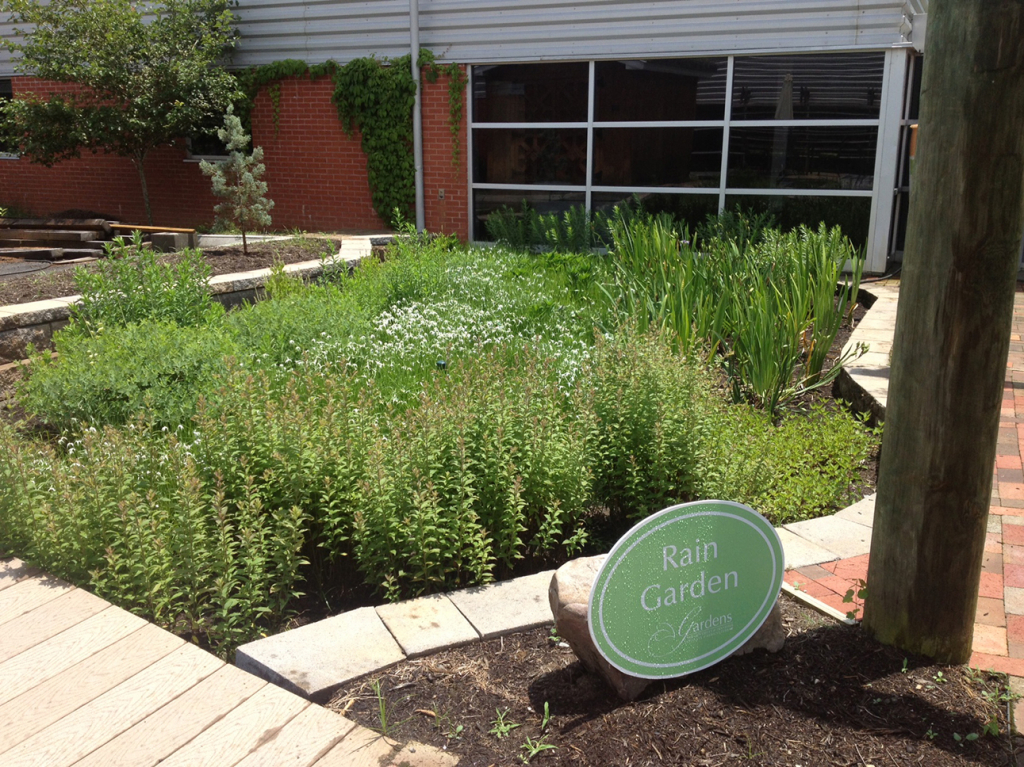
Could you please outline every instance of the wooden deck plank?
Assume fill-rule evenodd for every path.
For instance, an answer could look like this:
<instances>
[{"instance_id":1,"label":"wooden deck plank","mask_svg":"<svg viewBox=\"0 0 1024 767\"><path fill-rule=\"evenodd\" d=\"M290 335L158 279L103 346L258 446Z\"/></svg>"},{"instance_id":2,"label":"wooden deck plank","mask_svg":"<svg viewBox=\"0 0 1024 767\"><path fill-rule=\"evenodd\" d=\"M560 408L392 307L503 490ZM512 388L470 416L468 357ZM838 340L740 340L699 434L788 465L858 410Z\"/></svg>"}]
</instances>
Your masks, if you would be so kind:
<instances>
[{"instance_id":1,"label":"wooden deck plank","mask_svg":"<svg viewBox=\"0 0 1024 767\"><path fill-rule=\"evenodd\" d=\"M15 558L4 560L0 560L0 590L7 588L29 577L41 574L38 570L29 566L19 559Z\"/></svg>"},{"instance_id":2,"label":"wooden deck plank","mask_svg":"<svg viewBox=\"0 0 1024 767\"><path fill-rule=\"evenodd\" d=\"M383 764L389 764L387 760L396 753L395 743L362 726L356 726L345 738L323 757L315 763L314 767L379 767Z\"/></svg>"},{"instance_id":3,"label":"wooden deck plank","mask_svg":"<svg viewBox=\"0 0 1024 767\"><path fill-rule=\"evenodd\" d=\"M7 702L76 664L122 638L146 625L146 621L118 608L111 606L88 619L0 664L0 704Z\"/></svg>"},{"instance_id":4,"label":"wooden deck plank","mask_svg":"<svg viewBox=\"0 0 1024 767\"><path fill-rule=\"evenodd\" d=\"M2 754L150 666L182 645L182 640L153 625L146 625L128 636L112 644L81 662L0 706L0 763L6 761Z\"/></svg>"},{"instance_id":5,"label":"wooden deck plank","mask_svg":"<svg viewBox=\"0 0 1024 767\"><path fill-rule=\"evenodd\" d=\"M0 663L60 633L109 607L109 603L82 589L74 589L4 624L0 630Z\"/></svg>"},{"instance_id":6,"label":"wooden deck plank","mask_svg":"<svg viewBox=\"0 0 1024 767\"><path fill-rule=\"evenodd\" d=\"M232 767L261 745L275 737L280 729L311 704L307 701L274 685L267 685L230 713L161 763L161 767Z\"/></svg>"},{"instance_id":7,"label":"wooden deck plank","mask_svg":"<svg viewBox=\"0 0 1024 767\"><path fill-rule=\"evenodd\" d=\"M288 723L276 736L240 762L236 767L308 767L316 762L344 738L356 726L353 722L334 712L316 705L311 705Z\"/></svg>"},{"instance_id":8,"label":"wooden deck plank","mask_svg":"<svg viewBox=\"0 0 1024 767\"><path fill-rule=\"evenodd\" d=\"M38 765L49 767L68 767L212 674L223 664L218 658L184 642L177 649L150 666L2 755L4 767L28 767Z\"/></svg>"},{"instance_id":9,"label":"wooden deck plank","mask_svg":"<svg viewBox=\"0 0 1024 767\"><path fill-rule=\"evenodd\" d=\"M73 589L71 585L59 579L45 575L40 575L22 580L12 585L0 592L0 625L21 615Z\"/></svg>"},{"instance_id":10,"label":"wooden deck plank","mask_svg":"<svg viewBox=\"0 0 1024 767\"><path fill-rule=\"evenodd\" d=\"M229 665L223 665L218 671L146 718L76 763L74 767L152 767L183 746L265 686L267 682Z\"/></svg>"}]
</instances>

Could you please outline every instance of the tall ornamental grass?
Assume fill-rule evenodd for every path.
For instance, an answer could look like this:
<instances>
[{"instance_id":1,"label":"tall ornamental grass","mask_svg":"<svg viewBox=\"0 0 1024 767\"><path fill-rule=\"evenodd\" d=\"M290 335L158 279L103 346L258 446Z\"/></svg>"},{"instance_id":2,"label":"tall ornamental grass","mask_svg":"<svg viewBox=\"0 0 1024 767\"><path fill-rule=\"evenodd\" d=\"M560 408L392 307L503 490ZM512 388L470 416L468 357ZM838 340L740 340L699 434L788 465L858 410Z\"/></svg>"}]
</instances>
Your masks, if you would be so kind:
<instances>
[{"instance_id":1,"label":"tall ornamental grass","mask_svg":"<svg viewBox=\"0 0 1024 767\"><path fill-rule=\"evenodd\" d=\"M669 217L642 215L625 208L617 210L609 225L613 243L611 255L616 268L615 281L606 289L607 297L643 328L651 327L666 333L675 347L687 354L701 349L722 362L735 401L748 400L776 416L789 403L809 390L832 383L845 359L823 375L824 364L835 337L855 306L863 260L838 228L799 229L786 233L751 226L740 231L754 236L720 237L713 227L709 238L695 241Z\"/></svg>"}]
</instances>

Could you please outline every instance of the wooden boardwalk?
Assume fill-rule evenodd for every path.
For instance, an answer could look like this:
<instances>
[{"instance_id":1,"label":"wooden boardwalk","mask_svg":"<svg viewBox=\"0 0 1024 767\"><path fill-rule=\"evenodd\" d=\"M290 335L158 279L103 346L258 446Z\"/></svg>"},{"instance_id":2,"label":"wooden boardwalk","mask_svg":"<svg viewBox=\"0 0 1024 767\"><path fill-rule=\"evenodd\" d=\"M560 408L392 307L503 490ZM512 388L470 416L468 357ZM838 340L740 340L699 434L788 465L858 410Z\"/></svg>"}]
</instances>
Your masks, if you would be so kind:
<instances>
[{"instance_id":1,"label":"wooden boardwalk","mask_svg":"<svg viewBox=\"0 0 1024 767\"><path fill-rule=\"evenodd\" d=\"M376 767L406 761L408 756L372 732L343 717L225 663L193 645L89 593L28 567L16 559L0 560L0 765L7 767L119 766L212 767L240 766ZM418 745L413 761L420 765L451 764L450 757Z\"/></svg>"}]
</instances>

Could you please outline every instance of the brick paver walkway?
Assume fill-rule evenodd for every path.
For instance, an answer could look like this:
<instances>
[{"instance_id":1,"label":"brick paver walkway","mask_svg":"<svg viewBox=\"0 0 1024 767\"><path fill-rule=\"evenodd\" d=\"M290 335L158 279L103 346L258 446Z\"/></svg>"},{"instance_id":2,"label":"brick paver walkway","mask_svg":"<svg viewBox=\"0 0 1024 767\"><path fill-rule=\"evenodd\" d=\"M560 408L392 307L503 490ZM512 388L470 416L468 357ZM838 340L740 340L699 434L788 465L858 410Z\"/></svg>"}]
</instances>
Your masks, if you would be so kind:
<instances>
[{"instance_id":1,"label":"brick paver walkway","mask_svg":"<svg viewBox=\"0 0 1024 767\"><path fill-rule=\"evenodd\" d=\"M971 666L1024 678L1024 471L1022 465L1024 436L1024 293L1018 293L1015 302L1011 343L1004 391L992 497L976 618ZM858 619L863 611L857 599L854 604L842 602L849 589L857 590L860 581L867 578L868 555L856 557L787 571L786 581L813 597L844 613L856 610Z\"/></svg>"}]
</instances>

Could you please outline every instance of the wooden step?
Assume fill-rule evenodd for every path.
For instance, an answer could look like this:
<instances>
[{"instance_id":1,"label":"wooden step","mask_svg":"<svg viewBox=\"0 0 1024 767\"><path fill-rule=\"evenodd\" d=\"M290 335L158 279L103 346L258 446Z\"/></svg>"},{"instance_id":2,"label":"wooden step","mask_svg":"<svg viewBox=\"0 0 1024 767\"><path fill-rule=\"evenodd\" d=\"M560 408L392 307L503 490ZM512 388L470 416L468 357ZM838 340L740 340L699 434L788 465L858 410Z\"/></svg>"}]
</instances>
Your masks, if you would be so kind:
<instances>
[{"instance_id":1,"label":"wooden step","mask_svg":"<svg viewBox=\"0 0 1024 767\"><path fill-rule=\"evenodd\" d=\"M35 249L56 249L71 248L87 250L100 254L104 249L103 242L83 242L34 239L4 240L0 239L0 248L5 250L20 249L30 250Z\"/></svg>"},{"instance_id":2,"label":"wooden step","mask_svg":"<svg viewBox=\"0 0 1024 767\"><path fill-rule=\"evenodd\" d=\"M94 260L103 256L102 249L78 248L64 248L61 256L54 259L62 261L85 259Z\"/></svg>"},{"instance_id":3,"label":"wooden step","mask_svg":"<svg viewBox=\"0 0 1024 767\"><path fill-rule=\"evenodd\" d=\"M90 230L96 232L102 232L108 236L110 232L110 222L103 219L24 219L0 218L0 228L9 228L43 230Z\"/></svg>"},{"instance_id":4,"label":"wooden step","mask_svg":"<svg viewBox=\"0 0 1024 767\"><path fill-rule=\"evenodd\" d=\"M20 258L30 260L52 260L61 258L63 255L63 248L29 247L18 247L16 248L0 248L0 256L11 258Z\"/></svg>"},{"instance_id":5,"label":"wooden step","mask_svg":"<svg viewBox=\"0 0 1024 767\"><path fill-rule=\"evenodd\" d=\"M13 240L35 240L46 244L62 242L84 242L97 239L93 230L39 230L7 228L0 230L0 241L6 242Z\"/></svg>"}]
</instances>

